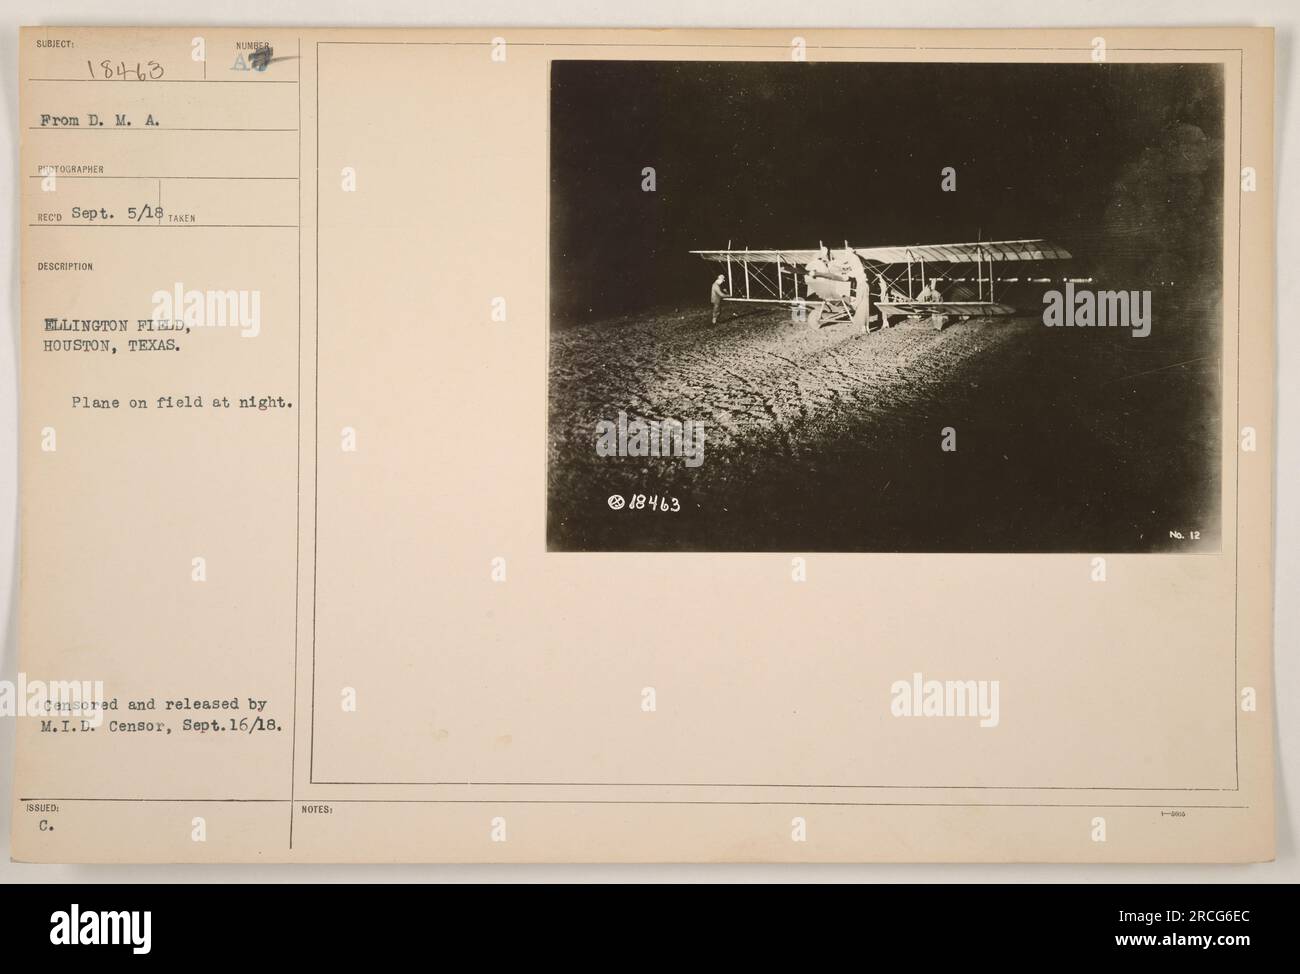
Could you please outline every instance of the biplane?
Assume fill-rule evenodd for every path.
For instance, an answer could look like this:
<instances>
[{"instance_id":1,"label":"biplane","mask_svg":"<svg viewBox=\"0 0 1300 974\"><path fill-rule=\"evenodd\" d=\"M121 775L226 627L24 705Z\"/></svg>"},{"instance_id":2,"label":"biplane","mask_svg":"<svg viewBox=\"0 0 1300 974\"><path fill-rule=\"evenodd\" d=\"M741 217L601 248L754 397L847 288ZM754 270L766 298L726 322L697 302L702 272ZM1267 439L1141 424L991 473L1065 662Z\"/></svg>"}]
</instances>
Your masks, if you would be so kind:
<instances>
[{"instance_id":1,"label":"biplane","mask_svg":"<svg viewBox=\"0 0 1300 974\"><path fill-rule=\"evenodd\" d=\"M1033 263L1071 258L1070 252L1043 239L880 247L832 249L824 245L809 250L699 250L690 252L726 266L728 301L791 306L802 311L812 329L840 321L851 321L857 331L869 331L874 320L887 329L894 319L931 319L940 331L949 320L1011 316L1017 310L1007 302L1007 292L995 296L995 282L1005 285L1046 282L1047 278L995 277L993 269L998 262ZM737 293L735 277L742 279L743 296ZM968 275L973 264L974 280Z\"/></svg>"}]
</instances>

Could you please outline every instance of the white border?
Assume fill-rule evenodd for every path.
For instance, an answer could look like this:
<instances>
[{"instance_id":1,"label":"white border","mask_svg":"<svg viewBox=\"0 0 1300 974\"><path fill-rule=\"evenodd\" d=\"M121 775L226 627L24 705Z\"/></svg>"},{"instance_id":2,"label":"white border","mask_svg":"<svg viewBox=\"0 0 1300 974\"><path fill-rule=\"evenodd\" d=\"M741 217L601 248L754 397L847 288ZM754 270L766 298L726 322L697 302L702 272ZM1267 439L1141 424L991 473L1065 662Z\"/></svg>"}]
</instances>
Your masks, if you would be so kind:
<instances>
[{"instance_id":1,"label":"white border","mask_svg":"<svg viewBox=\"0 0 1300 974\"><path fill-rule=\"evenodd\" d=\"M16 678L17 390L19 300L18 141L18 27L34 25L390 26L581 27L1113 27L1272 26L1276 28L1276 150L1278 165L1278 268L1300 265L1300 212L1292 186L1300 186L1300 161L1286 150L1300 133L1300 91L1290 65L1300 25L1300 8L1291 0L1236 0L1232 3L1197 0L1153 0L1138 7L1129 0L1091 0L1085 6L1065 0L1002 0L995 9L958 0L910 0L888 8L855 0L830 0L796 10L780 0L659 0L647 6L589 0L478 0L472 5L412 0L372 0L364 6L340 0L228 0L217 7L204 0L120 0L108 3L60 2L55 10L31 0L0 0L0 70L6 150L0 157L0 214L8 231L0 245L0 264L7 284L0 358L0 619L4 634L0 678ZM1034 865L476 866L457 865L366 866L316 865L41 866L9 863L14 722L0 719L0 883L85 882L695 882L1300 882L1300 803L1289 801L1289 783L1300 780L1300 633L1300 601L1289 595L1300 589L1300 550L1283 542L1300 536L1300 479L1284 476L1300 467L1300 345L1287 326L1300 295L1300 275L1285 272L1278 277L1278 412L1275 593L1275 644L1277 720L1277 861L1247 866Z\"/></svg>"}]
</instances>

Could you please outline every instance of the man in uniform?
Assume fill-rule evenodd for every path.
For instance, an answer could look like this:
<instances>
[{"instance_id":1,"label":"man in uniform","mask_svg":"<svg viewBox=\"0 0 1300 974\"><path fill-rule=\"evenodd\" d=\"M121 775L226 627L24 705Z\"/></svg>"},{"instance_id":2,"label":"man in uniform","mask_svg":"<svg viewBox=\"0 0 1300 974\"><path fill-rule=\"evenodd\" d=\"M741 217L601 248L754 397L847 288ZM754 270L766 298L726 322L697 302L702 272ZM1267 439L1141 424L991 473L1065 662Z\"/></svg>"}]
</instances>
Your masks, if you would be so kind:
<instances>
[{"instance_id":1,"label":"man in uniform","mask_svg":"<svg viewBox=\"0 0 1300 974\"><path fill-rule=\"evenodd\" d=\"M712 286L711 292L712 314L712 323L717 324L719 314L723 299L727 295L722 286L725 279L725 275L719 274Z\"/></svg>"}]
</instances>

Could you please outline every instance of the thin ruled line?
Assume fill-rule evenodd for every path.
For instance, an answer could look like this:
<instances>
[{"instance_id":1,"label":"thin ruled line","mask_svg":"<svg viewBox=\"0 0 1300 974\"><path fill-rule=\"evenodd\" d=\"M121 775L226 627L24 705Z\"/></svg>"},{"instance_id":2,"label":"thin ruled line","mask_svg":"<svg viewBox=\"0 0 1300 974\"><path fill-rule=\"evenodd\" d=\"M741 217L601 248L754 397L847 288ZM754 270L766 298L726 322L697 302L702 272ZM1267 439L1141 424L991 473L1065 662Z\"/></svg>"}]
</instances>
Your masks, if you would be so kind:
<instances>
[{"instance_id":1,"label":"thin ruled line","mask_svg":"<svg viewBox=\"0 0 1300 974\"><path fill-rule=\"evenodd\" d=\"M28 126L28 131L65 132L264 132L297 132L295 128L218 127L172 127L150 126L115 126Z\"/></svg>"},{"instance_id":2,"label":"thin ruled line","mask_svg":"<svg viewBox=\"0 0 1300 974\"><path fill-rule=\"evenodd\" d=\"M137 798L111 797L72 797L42 798L20 798L19 802L74 802L145 803L276 803L292 801L291 799L249 798Z\"/></svg>"},{"instance_id":3,"label":"thin ruled line","mask_svg":"<svg viewBox=\"0 0 1300 974\"><path fill-rule=\"evenodd\" d=\"M1220 810L1248 810L1249 805L1226 805L1076 803L908 802L774 801L645 799L641 800L599 799L593 800L535 799L338 799L312 797L312 804L436 804L507 805L711 805L734 806L784 806L984 808L1126 808ZM295 803L290 799L230 799L120 798L23 798L21 802L179 803Z\"/></svg>"},{"instance_id":4,"label":"thin ruled line","mask_svg":"<svg viewBox=\"0 0 1300 974\"><path fill-rule=\"evenodd\" d=\"M298 229L298 225L270 224L176 224L82 223L69 224L59 223L28 223L29 227L82 229L87 228L164 228L187 229L224 228L238 228L242 229L255 228Z\"/></svg>"},{"instance_id":5,"label":"thin ruled line","mask_svg":"<svg viewBox=\"0 0 1300 974\"><path fill-rule=\"evenodd\" d=\"M763 43L741 44L707 43L574 42L552 41L510 41L509 46L520 47L664 49L662 48L753 50L765 49L790 51L790 44ZM837 50L858 51L891 50L923 52L928 51L1012 52L1036 51L1041 52L1070 52L1092 55L1092 46L1033 46L1011 47L979 46L863 45L810 44L808 50ZM491 41L393 41L371 40L321 40L317 44L348 45L470 47L491 48ZM1108 50L1142 53L1157 52L1230 53L1237 48L1166 48L1120 47L1111 46Z\"/></svg>"},{"instance_id":6,"label":"thin ruled line","mask_svg":"<svg viewBox=\"0 0 1300 974\"><path fill-rule=\"evenodd\" d=\"M124 179L147 180L228 180L295 181L299 180L299 176L215 176L193 175L132 175L98 174L65 175L55 172L54 176L59 179ZM45 174L36 174L27 176L32 179L42 179L47 178Z\"/></svg>"},{"instance_id":7,"label":"thin ruled line","mask_svg":"<svg viewBox=\"0 0 1300 974\"><path fill-rule=\"evenodd\" d=\"M703 788L733 788L886 790L1068 791L1177 792L1232 792L1237 789L1231 787L1127 786L1003 786L896 784L838 784L721 782L646 782L544 781L463 781L312 781L315 785L327 787L498 787Z\"/></svg>"},{"instance_id":8,"label":"thin ruled line","mask_svg":"<svg viewBox=\"0 0 1300 974\"><path fill-rule=\"evenodd\" d=\"M190 83L211 84L218 83L241 84L252 86L270 84L298 84L298 80L288 79L265 79L253 80L231 79L166 79L150 79L146 81L135 79L112 78L27 78L27 82L80 83L126 83L139 84L176 83Z\"/></svg>"},{"instance_id":9,"label":"thin ruled line","mask_svg":"<svg viewBox=\"0 0 1300 974\"><path fill-rule=\"evenodd\" d=\"M1235 417L1233 437L1235 459L1234 466L1235 487L1234 574L1234 597L1233 610L1234 632L1233 659L1234 667L1232 697L1234 713L1234 768L1236 787L1240 788L1239 720L1238 687L1240 683L1239 666L1239 618L1241 505L1240 484L1241 451L1238 438L1241 434L1240 414L1241 396L1241 265L1243 197L1238 183L1237 203L1238 217L1236 335L1236 348ZM1241 173L1244 160L1244 48L1239 50L1239 159L1237 174Z\"/></svg>"},{"instance_id":10,"label":"thin ruled line","mask_svg":"<svg viewBox=\"0 0 1300 974\"><path fill-rule=\"evenodd\" d=\"M298 328L296 357L298 414L297 418L296 449L294 584L293 686L290 744L291 756L289 826L289 850L293 849L294 816L293 812L296 780L296 736L298 701L298 666L300 614L301 497L302 375L302 234L301 230L302 194L300 178L298 184L298 296ZM300 86L297 91L298 113L298 171L300 175L302 154L301 121L302 92ZM297 37L297 56L301 59L301 37Z\"/></svg>"},{"instance_id":11,"label":"thin ruled line","mask_svg":"<svg viewBox=\"0 0 1300 974\"><path fill-rule=\"evenodd\" d=\"M319 503L319 421L320 293L320 137L323 115L320 97L320 40L316 44L314 65L315 85L315 132L316 140L314 190L315 196L315 251L314 280L315 296L313 425L314 446L313 469L312 588L311 626L312 653L310 734L309 739L309 783L314 782L314 754L316 699L317 562L318 557Z\"/></svg>"},{"instance_id":12,"label":"thin ruled line","mask_svg":"<svg viewBox=\"0 0 1300 974\"><path fill-rule=\"evenodd\" d=\"M1195 805L1171 803L1142 804L1136 803L1003 803L981 802L859 802L837 801L797 801L685 800L661 799L634 800L606 799L580 800L548 799L330 799L312 798L311 802L325 804L475 804L487 805L510 804L553 804L680 805L769 806L896 807L1022 808L1141 808L1164 809L1220 809L1239 810L1250 809L1249 805Z\"/></svg>"}]
</instances>

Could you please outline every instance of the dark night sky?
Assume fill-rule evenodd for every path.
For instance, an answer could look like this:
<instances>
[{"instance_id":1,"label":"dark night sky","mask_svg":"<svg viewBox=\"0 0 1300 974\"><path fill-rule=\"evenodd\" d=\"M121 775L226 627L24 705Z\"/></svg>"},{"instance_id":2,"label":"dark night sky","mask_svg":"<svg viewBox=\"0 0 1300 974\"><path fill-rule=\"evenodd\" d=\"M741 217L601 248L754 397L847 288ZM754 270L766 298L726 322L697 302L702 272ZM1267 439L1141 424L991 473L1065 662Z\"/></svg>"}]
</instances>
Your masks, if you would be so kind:
<instances>
[{"instance_id":1,"label":"dark night sky","mask_svg":"<svg viewBox=\"0 0 1300 974\"><path fill-rule=\"evenodd\" d=\"M704 302L714 270L686 251L732 246L803 248L848 241L854 246L1047 237L1076 253L1074 272L1108 272L1130 286L1171 276L1215 277L1221 247L1215 235L1222 199L1222 79L1218 65L1059 65L724 63L559 61L552 65L551 275L553 308L559 319L627 313L679 301ZM957 193L941 192L940 171L947 165L957 169ZM641 192L641 170L656 168L657 193Z\"/></svg>"}]
</instances>

